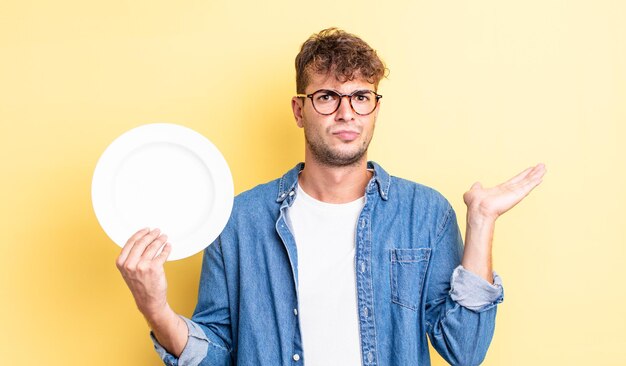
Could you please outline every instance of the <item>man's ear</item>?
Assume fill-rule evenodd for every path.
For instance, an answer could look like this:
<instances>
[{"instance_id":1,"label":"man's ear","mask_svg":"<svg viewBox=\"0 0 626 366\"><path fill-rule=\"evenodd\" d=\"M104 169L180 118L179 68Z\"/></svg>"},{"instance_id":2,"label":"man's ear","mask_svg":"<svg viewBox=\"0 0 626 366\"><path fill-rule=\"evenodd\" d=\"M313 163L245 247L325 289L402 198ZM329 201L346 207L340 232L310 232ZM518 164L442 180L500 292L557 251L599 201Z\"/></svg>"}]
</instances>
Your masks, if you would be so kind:
<instances>
[{"instance_id":1,"label":"man's ear","mask_svg":"<svg viewBox=\"0 0 626 366\"><path fill-rule=\"evenodd\" d=\"M302 98L296 97L294 96L291 101L292 109L296 123L301 129L303 126L302 119L303 121L303 102Z\"/></svg>"}]
</instances>

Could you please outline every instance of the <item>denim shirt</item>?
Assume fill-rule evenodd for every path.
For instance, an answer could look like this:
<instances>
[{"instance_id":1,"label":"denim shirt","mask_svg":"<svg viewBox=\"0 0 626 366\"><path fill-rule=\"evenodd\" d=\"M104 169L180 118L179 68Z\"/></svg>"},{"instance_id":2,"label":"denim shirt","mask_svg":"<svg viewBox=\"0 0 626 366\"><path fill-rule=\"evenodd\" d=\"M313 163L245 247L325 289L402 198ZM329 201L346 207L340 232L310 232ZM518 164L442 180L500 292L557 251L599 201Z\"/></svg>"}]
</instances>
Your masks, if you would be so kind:
<instances>
[{"instance_id":1,"label":"denim shirt","mask_svg":"<svg viewBox=\"0 0 626 366\"><path fill-rule=\"evenodd\" d=\"M483 360L493 336L497 304L504 300L500 277L494 272L494 285L460 267L463 245L455 213L446 199L435 190L413 182L391 176L373 161L367 166L375 171L365 190L365 204L357 221L355 264L361 358L364 366L430 365L427 335L440 355L452 365L479 365ZM306 364L299 327L298 310L298 257L294 238L285 220L286 209L294 202L299 172L305 167L302 162L280 178L237 195L230 219L220 236L204 252L197 307L191 319L183 318L189 329L187 345L178 359L166 351L150 333L156 350L167 365L288 365L297 366Z\"/></svg>"}]
</instances>

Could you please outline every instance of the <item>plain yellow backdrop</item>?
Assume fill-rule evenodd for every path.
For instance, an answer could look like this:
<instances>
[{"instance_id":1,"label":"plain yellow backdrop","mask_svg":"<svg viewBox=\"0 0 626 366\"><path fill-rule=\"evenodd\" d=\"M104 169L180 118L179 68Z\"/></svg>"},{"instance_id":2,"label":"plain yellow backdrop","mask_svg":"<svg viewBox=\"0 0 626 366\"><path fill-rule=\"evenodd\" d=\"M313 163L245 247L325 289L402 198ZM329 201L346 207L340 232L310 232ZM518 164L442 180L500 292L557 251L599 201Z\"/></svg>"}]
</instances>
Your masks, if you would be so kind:
<instances>
[{"instance_id":1,"label":"plain yellow backdrop","mask_svg":"<svg viewBox=\"0 0 626 366\"><path fill-rule=\"evenodd\" d=\"M91 207L90 184L96 161L111 141L124 132L144 123L169 122L189 126L212 140L224 154L232 170L237 193L274 178L303 158L303 138L291 115L290 98L295 92L294 58L302 42L313 33L333 25L358 34L378 50L390 69L389 78L381 83L382 106L369 156L395 175L435 187L450 199L462 224L466 213L461 194L476 180L491 186L540 161L549 169L544 181L528 198L498 221L494 249L495 267L505 282L505 301L499 308L495 335L484 365L626 365L626 237L624 233L626 197L626 127L626 4L620 1L369 1L116 1L4 1L0 10L0 353L3 365L160 365L148 336L148 329L114 264L119 249L100 228ZM201 255L166 264L170 303L179 313L190 316L195 305L201 260ZM434 365L446 364L433 352Z\"/></svg>"}]
</instances>

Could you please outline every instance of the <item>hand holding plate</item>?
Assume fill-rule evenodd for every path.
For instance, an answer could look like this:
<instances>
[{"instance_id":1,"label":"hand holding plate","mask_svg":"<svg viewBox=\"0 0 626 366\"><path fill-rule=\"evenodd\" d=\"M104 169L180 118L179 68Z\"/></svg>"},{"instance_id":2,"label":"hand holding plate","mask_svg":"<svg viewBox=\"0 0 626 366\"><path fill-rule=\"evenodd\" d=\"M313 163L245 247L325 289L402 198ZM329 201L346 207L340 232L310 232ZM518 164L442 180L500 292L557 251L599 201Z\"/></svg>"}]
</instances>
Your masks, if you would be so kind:
<instances>
[{"instance_id":1,"label":"hand holding plate","mask_svg":"<svg viewBox=\"0 0 626 366\"><path fill-rule=\"evenodd\" d=\"M167 283L163 265L171 251L171 246L167 241L167 235L160 235L159 229L152 230L142 229L133 235L127 242L116 261L116 265L130 290L140 311L149 319L156 317L168 307L166 295L167 289ZM160 248L164 249L157 255Z\"/></svg>"}]
</instances>

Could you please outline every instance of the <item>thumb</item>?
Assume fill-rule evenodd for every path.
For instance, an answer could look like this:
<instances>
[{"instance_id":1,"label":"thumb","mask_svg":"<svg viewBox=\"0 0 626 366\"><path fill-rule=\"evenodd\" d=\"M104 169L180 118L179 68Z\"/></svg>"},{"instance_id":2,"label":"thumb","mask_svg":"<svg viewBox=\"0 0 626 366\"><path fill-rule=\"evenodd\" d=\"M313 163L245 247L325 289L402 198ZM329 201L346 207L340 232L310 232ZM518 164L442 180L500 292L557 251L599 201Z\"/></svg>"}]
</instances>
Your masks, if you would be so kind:
<instances>
[{"instance_id":1,"label":"thumb","mask_svg":"<svg viewBox=\"0 0 626 366\"><path fill-rule=\"evenodd\" d=\"M477 189L482 189L482 186L480 182L476 182L471 186L470 190Z\"/></svg>"}]
</instances>

